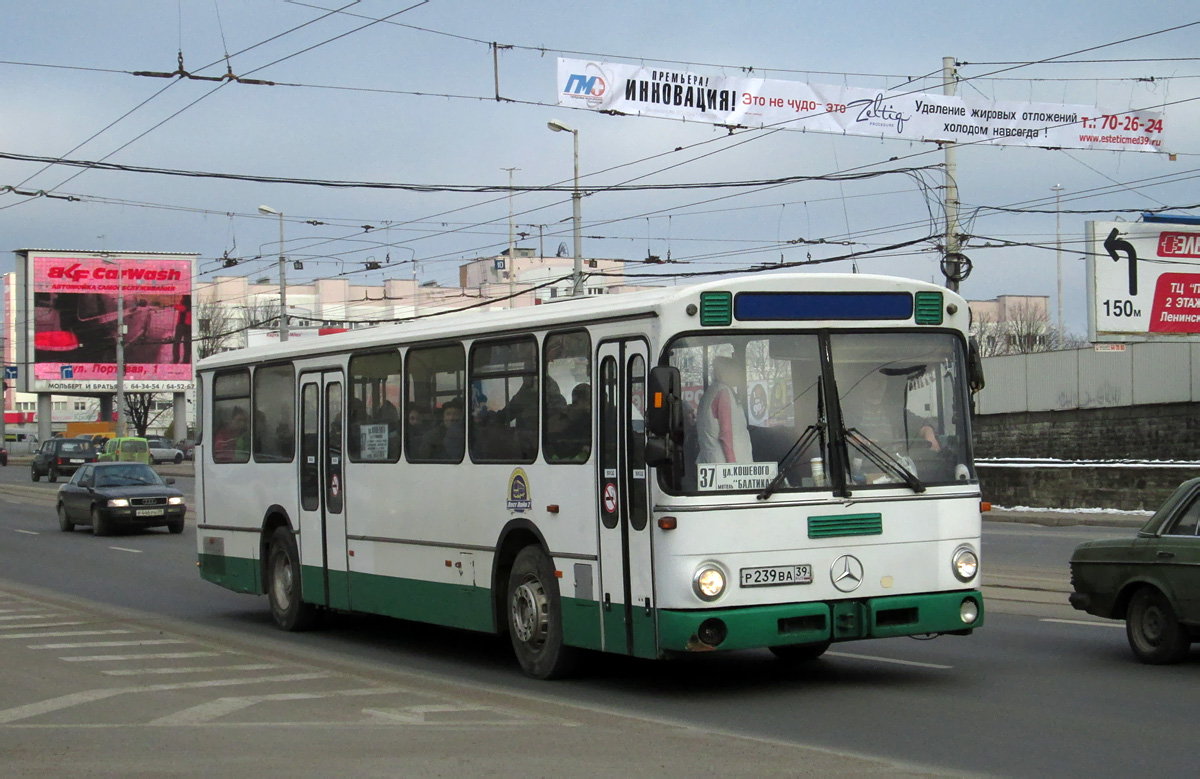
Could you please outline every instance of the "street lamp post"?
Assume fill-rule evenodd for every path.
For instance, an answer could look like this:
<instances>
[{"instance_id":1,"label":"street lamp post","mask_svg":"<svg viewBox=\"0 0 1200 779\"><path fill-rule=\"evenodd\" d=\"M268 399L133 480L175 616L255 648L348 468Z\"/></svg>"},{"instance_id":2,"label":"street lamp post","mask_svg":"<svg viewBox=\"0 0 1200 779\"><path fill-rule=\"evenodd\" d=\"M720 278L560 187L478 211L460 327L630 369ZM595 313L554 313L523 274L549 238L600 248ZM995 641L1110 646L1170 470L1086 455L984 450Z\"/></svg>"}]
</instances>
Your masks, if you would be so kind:
<instances>
[{"instance_id":1,"label":"street lamp post","mask_svg":"<svg viewBox=\"0 0 1200 779\"><path fill-rule=\"evenodd\" d=\"M579 135L578 131L557 120L550 120L547 125L550 130L557 132L569 132L573 134L574 156L574 186L572 195L573 215L574 267L572 290L572 296L578 296L582 294L581 208L581 194L579 184Z\"/></svg>"},{"instance_id":2,"label":"street lamp post","mask_svg":"<svg viewBox=\"0 0 1200 779\"><path fill-rule=\"evenodd\" d=\"M262 214L278 215L279 219L280 238L279 243L279 296L280 306L279 337L281 343L288 341L288 328L286 294L286 277L284 251L284 214L266 205L261 205L257 208Z\"/></svg>"},{"instance_id":3,"label":"street lamp post","mask_svg":"<svg viewBox=\"0 0 1200 779\"><path fill-rule=\"evenodd\" d=\"M1056 242L1057 264L1057 304L1058 332L1057 337L1061 347L1064 338L1063 327L1063 297L1061 221L1061 193L1065 187L1057 184L1050 189L1055 192L1056 200Z\"/></svg>"},{"instance_id":4,"label":"street lamp post","mask_svg":"<svg viewBox=\"0 0 1200 779\"><path fill-rule=\"evenodd\" d=\"M116 394L117 414L116 437L120 438L125 436L126 428L126 413L124 393L124 339L125 335L124 318L124 302L122 269L120 261L101 257L103 263L116 266L117 272L117 314L116 365Z\"/></svg>"}]
</instances>

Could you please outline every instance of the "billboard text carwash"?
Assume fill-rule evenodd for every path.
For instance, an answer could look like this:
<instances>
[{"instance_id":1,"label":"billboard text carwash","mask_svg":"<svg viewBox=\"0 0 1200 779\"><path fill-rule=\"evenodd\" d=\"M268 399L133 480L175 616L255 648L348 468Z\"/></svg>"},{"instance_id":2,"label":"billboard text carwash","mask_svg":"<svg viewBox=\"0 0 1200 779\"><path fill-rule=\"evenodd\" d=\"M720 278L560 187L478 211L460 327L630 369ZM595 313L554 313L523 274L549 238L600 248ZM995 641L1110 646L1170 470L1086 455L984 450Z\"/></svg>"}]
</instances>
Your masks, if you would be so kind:
<instances>
[{"instance_id":1,"label":"billboard text carwash","mask_svg":"<svg viewBox=\"0 0 1200 779\"><path fill-rule=\"evenodd\" d=\"M195 254L121 252L62 252L19 250L17 254L17 308L15 314L17 357L24 366L20 389L30 392L84 393L114 391L117 378L117 346L119 336L124 347L124 383L126 391L183 391L192 381L192 278ZM118 300L123 300L124 334L118 335Z\"/></svg>"}]
</instances>

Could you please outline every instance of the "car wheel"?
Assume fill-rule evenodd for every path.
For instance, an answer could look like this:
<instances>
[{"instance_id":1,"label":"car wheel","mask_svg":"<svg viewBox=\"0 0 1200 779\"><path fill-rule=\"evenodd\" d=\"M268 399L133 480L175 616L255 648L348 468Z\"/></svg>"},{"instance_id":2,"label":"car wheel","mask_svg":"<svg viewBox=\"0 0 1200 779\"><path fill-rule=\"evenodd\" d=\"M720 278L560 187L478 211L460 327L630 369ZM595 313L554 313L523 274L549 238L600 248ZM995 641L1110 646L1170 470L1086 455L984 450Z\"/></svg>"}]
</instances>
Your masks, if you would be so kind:
<instances>
[{"instance_id":1,"label":"car wheel","mask_svg":"<svg viewBox=\"0 0 1200 779\"><path fill-rule=\"evenodd\" d=\"M111 534L111 528L109 520L104 517L100 512L97 507L93 506L91 510L91 526L93 535L98 536L106 536Z\"/></svg>"},{"instance_id":2,"label":"car wheel","mask_svg":"<svg viewBox=\"0 0 1200 779\"><path fill-rule=\"evenodd\" d=\"M1178 662L1187 656L1190 645L1190 638L1178 621L1169 601L1160 591L1151 587L1144 587L1135 593L1128 607L1126 623L1128 641L1133 652L1139 661L1150 664L1168 664Z\"/></svg>"},{"instance_id":3,"label":"car wheel","mask_svg":"<svg viewBox=\"0 0 1200 779\"><path fill-rule=\"evenodd\" d=\"M174 458L174 463L176 464L180 464L183 460L184 459L182 454L181 453L177 453Z\"/></svg>"},{"instance_id":4,"label":"car wheel","mask_svg":"<svg viewBox=\"0 0 1200 779\"><path fill-rule=\"evenodd\" d=\"M578 651L563 643L561 600L553 567L544 553L537 546L528 546L520 551L513 563L507 587L507 625L514 652L523 671L531 677L542 679L560 678L572 672L578 660Z\"/></svg>"},{"instance_id":5,"label":"car wheel","mask_svg":"<svg viewBox=\"0 0 1200 779\"><path fill-rule=\"evenodd\" d=\"M52 465L48 470L47 474L47 478L49 482L53 483L57 482L59 474L56 468Z\"/></svg>"},{"instance_id":6,"label":"car wheel","mask_svg":"<svg viewBox=\"0 0 1200 779\"><path fill-rule=\"evenodd\" d=\"M301 596L301 570L298 552L293 533L289 527L278 527L272 536L268 556L268 571L269 599L274 620L279 627L288 631L302 631L310 629L316 625L318 614L315 606L303 602Z\"/></svg>"},{"instance_id":7,"label":"car wheel","mask_svg":"<svg viewBox=\"0 0 1200 779\"><path fill-rule=\"evenodd\" d=\"M825 641L807 644L783 645L769 647L770 652L783 661L790 663L805 663L814 661L823 655L830 646L831 642Z\"/></svg>"},{"instance_id":8,"label":"car wheel","mask_svg":"<svg viewBox=\"0 0 1200 779\"><path fill-rule=\"evenodd\" d=\"M33 482L40 482L41 477L35 465L31 465L31 478Z\"/></svg>"},{"instance_id":9,"label":"car wheel","mask_svg":"<svg viewBox=\"0 0 1200 779\"><path fill-rule=\"evenodd\" d=\"M172 534L181 534L184 529L184 519L170 520L167 525L168 531Z\"/></svg>"},{"instance_id":10,"label":"car wheel","mask_svg":"<svg viewBox=\"0 0 1200 779\"><path fill-rule=\"evenodd\" d=\"M64 504L60 502L58 505L57 510L60 530L63 532L73 532L75 525L69 518Z\"/></svg>"}]
</instances>

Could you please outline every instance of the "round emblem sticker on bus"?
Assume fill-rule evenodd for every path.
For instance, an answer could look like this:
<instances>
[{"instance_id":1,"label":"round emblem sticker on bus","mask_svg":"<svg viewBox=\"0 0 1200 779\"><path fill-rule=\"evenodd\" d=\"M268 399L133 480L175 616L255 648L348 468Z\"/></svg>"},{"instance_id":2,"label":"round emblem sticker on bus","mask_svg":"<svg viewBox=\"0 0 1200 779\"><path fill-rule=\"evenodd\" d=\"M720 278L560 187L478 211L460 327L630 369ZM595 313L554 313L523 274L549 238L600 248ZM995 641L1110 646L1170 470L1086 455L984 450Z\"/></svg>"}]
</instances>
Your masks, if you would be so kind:
<instances>
[{"instance_id":1,"label":"round emblem sticker on bus","mask_svg":"<svg viewBox=\"0 0 1200 779\"><path fill-rule=\"evenodd\" d=\"M331 477L330 489L331 495L334 497L338 496L340 487L338 478L336 474Z\"/></svg>"},{"instance_id":2,"label":"round emblem sticker on bus","mask_svg":"<svg viewBox=\"0 0 1200 779\"><path fill-rule=\"evenodd\" d=\"M604 486L603 496L604 506L606 512L611 514L616 512L617 504L617 490L615 484L609 483Z\"/></svg>"},{"instance_id":3,"label":"round emblem sticker on bus","mask_svg":"<svg viewBox=\"0 0 1200 779\"><path fill-rule=\"evenodd\" d=\"M510 475L506 505L508 510L521 513L531 509L532 503L528 479L523 469L517 468Z\"/></svg>"}]
</instances>

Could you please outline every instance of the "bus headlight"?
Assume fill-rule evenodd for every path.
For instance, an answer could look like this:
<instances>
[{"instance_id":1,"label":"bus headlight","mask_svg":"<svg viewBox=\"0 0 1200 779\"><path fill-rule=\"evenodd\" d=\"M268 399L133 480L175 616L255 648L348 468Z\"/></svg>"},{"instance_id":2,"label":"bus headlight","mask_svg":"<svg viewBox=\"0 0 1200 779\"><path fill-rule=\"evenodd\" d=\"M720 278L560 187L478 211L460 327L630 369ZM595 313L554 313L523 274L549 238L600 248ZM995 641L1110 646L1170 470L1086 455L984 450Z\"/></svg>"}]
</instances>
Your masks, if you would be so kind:
<instances>
[{"instance_id":1,"label":"bus headlight","mask_svg":"<svg viewBox=\"0 0 1200 779\"><path fill-rule=\"evenodd\" d=\"M711 563L705 563L698 568L693 578L693 589L698 597L706 601L712 601L720 597L726 586L726 577L722 569Z\"/></svg>"},{"instance_id":2,"label":"bus headlight","mask_svg":"<svg viewBox=\"0 0 1200 779\"><path fill-rule=\"evenodd\" d=\"M952 569L955 576L962 582L968 582L975 578L978 570L978 557L972 548L968 546L960 546L955 551L952 557Z\"/></svg>"}]
</instances>

